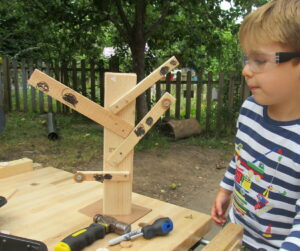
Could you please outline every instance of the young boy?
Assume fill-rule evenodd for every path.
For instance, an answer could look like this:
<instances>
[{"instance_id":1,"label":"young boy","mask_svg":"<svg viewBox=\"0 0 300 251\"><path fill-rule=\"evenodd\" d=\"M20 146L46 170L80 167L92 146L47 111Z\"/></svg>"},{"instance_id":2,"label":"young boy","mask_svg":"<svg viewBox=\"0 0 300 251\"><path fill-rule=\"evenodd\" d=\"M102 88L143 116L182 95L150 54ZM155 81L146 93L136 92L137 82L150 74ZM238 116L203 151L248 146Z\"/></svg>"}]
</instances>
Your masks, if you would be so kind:
<instances>
[{"instance_id":1,"label":"young boy","mask_svg":"<svg viewBox=\"0 0 300 251\"><path fill-rule=\"evenodd\" d=\"M243 242L246 250L300 250L300 0L273 0L248 15L241 25L239 36L240 41L245 57L245 65L242 73L252 94L244 103L241 108L237 123L237 130L235 146L235 154L221 183L220 188L212 207L211 214L215 222L220 225L224 225L227 220L244 226L244 235ZM231 201L231 206L228 220L225 214Z\"/></svg>"}]
</instances>

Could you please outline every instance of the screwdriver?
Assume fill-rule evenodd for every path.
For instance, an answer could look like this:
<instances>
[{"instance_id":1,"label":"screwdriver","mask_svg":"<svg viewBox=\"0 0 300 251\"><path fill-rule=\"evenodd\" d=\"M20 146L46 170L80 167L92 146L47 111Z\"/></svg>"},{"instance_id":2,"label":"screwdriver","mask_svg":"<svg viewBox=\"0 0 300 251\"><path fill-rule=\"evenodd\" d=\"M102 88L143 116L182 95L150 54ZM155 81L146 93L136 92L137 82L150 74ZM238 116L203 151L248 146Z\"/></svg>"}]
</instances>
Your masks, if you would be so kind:
<instances>
[{"instance_id":1,"label":"screwdriver","mask_svg":"<svg viewBox=\"0 0 300 251\"><path fill-rule=\"evenodd\" d=\"M112 239L107 243L110 245L115 245L123 241L126 241L137 238L137 237L142 236L146 239L150 239L156 236L162 236L166 235L171 231L173 230L173 224L172 220L168 217L164 217L166 218L160 218L155 221L152 225L148 225L143 227L139 229L123 235L116 238Z\"/></svg>"}]
</instances>

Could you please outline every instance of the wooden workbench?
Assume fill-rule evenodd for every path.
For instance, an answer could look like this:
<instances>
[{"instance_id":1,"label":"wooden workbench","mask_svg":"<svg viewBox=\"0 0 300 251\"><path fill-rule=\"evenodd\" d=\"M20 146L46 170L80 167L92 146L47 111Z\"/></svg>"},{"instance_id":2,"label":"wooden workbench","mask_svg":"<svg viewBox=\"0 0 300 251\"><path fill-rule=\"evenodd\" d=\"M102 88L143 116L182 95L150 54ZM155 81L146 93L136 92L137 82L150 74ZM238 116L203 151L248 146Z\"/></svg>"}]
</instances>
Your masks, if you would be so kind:
<instances>
[{"instance_id":1,"label":"wooden workbench","mask_svg":"<svg viewBox=\"0 0 300 251\"><path fill-rule=\"evenodd\" d=\"M56 243L68 235L92 223L92 218L83 212L85 208L97 204L102 197L103 191L103 187L102 183L91 181L92 182L75 183L73 179L73 174L51 167L47 167L23 173L0 179L0 194L8 199L8 203L0 208L0 230L8 230L11 234L23 237L42 241L47 245L49 250L53 250ZM148 223L159 216L169 216L172 220L174 224L174 229L168 236L160 237L150 240L139 238L133 241L131 248L123 248L119 245L111 247L107 246L107 241L117 236L116 234L109 234L103 239L84 249L84 251L95 251L97 248L106 247L111 251L118 250L147 250L156 251L161 250L165 251L170 250L188 250L193 244L208 232L211 226L211 217L205 214L154 199L134 193L133 196L133 203L151 209L150 213L140 219L132 225L132 230L139 228L138 224L142 222Z\"/></svg>"}]
</instances>

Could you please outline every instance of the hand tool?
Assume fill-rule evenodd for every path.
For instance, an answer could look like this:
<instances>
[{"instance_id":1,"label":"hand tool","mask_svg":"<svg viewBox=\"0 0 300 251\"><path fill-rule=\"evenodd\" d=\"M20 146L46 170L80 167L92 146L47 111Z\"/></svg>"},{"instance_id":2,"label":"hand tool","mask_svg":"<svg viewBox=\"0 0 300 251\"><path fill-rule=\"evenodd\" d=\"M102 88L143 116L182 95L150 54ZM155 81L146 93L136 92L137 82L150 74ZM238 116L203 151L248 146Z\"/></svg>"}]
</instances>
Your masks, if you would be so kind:
<instances>
[{"instance_id":1,"label":"hand tool","mask_svg":"<svg viewBox=\"0 0 300 251\"><path fill-rule=\"evenodd\" d=\"M162 236L166 235L171 231L173 230L173 224L172 220L168 217L164 217L166 218L160 218L155 221L152 225L148 225L143 227L139 229L123 235L113 239L108 242L109 245L114 245L119 243L123 241L126 241L142 236L146 239L150 239L156 236Z\"/></svg>"},{"instance_id":2,"label":"hand tool","mask_svg":"<svg viewBox=\"0 0 300 251\"><path fill-rule=\"evenodd\" d=\"M128 224L118 221L112 217L98 214L94 216L94 223L87 227L75 232L64 239L56 245L54 251L79 251L88 246L92 244L96 240L104 238L105 235L109 233L125 234L131 231L131 227Z\"/></svg>"},{"instance_id":3,"label":"hand tool","mask_svg":"<svg viewBox=\"0 0 300 251\"><path fill-rule=\"evenodd\" d=\"M0 232L0 250L3 251L48 251L47 246L42 242L25 238L20 237L6 234Z\"/></svg>"},{"instance_id":4,"label":"hand tool","mask_svg":"<svg viewBox=\"0 0 300 251\"><path fill-rule=\"evenodd\" d=\"M7 201L5 197L1 196L0 197L0 207L1 207L7 203Z\"/></svg>"}]
</instances>

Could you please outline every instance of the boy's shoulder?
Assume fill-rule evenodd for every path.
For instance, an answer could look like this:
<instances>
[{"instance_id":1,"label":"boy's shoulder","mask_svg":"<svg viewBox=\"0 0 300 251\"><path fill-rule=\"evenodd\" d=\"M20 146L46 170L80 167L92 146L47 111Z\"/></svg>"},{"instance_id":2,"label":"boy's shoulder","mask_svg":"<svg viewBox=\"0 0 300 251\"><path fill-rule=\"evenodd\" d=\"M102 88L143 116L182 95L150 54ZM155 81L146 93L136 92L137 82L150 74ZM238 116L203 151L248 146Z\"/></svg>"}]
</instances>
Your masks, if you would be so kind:
<instances>
[{"instance_id":1,"label":"boy's shoulder","mask_svg":"<svg viewBox=\"0 0 300 251\"><path fill-rule=\"evenodd\" d=\"M244 115L249 114L249 113L254 115L255 114L260 116L264 116L263 115L264 106L257 103L253 97L254 96L249 96L243 103L240 110L240 114Z\"/></svg>"}]
</instances>

